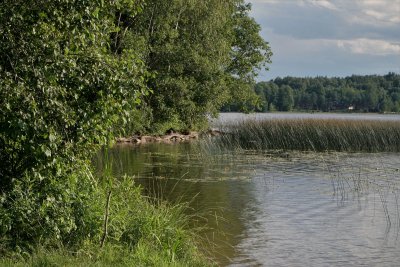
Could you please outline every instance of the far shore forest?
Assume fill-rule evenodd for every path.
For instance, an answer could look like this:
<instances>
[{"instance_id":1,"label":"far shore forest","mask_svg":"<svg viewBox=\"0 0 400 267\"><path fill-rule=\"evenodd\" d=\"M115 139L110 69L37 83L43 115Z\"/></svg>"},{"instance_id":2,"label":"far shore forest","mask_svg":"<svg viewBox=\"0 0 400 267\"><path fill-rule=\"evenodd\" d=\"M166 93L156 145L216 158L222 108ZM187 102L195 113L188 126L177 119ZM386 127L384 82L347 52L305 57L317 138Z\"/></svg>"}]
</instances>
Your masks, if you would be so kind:
<instances>
[{"instance_id":1,"label":"far shore forest","mask_svg":"<svg viewBox=\"0 0 400 267\"><path fill-rule=\"evenodd\" d=\"M275 111L298 111L349 112L376 112L383 113L400 112L400 75L390 71L387 75L354 75L342 78L338 77L329 78L327 77L292 77L276 78L272 80L259 82L254 86L254 93L258 97L254 102L250 103L241 102L228 104L222 108L222 111L243 111L247 112L252 111L260 112Z\"/></svg>"}]
</instances>

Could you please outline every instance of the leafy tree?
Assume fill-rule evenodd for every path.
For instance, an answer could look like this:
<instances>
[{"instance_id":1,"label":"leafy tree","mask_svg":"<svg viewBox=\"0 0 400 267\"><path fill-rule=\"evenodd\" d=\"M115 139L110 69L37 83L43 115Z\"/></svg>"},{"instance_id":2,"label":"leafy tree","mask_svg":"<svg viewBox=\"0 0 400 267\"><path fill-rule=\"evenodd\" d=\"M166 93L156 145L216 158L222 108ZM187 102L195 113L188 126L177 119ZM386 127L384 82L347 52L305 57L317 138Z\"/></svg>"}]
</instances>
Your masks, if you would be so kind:
<instances>
[{"instance_id":1,"label":"leafy tree","mask_svg":"<svg viewBox=\"0 0 400 267\"><path fill-rule=\"evenodd\" d=\"M177 130L184 129L196 129L204 127L208 114L216 114L224 103L228 102L242 109L252 108L258 105L259 101L252 89L254 83L255 69L261 67L264 62L269 62L270 52L269 46L259 35L260 27L249 15L250 6L239 0L222 1L218 0L187 1L177 0L168 1L154 0L148 0L144 8L143 13L138 16L131 31L136 41L133 45L141 48L141 56L146 63L146 67L153 75L148 82L148 86L154 91L142 102L142 108L147 107L152 121L152 125L150 130L162 132L171 127Z\"/></svg>"},{"instance_id":2,"label":"leafy tree","mask_svg":"<svg viewBox=\"0 0 400 267\"><path fill-rule=\"evenodd\" d=\"M367 85L366 87L367 87L364 92L364 98L365 104L368 108L369 111L378 111L379 96L379 92L377 88L375 86L371 85Z\"/></svg>"},{"instance_id":3,"label":"leafy tree","mask_svg":"<svg viewBox=\"0 0 400 267\"><path fill-rule=\"evenodd\" d=\"M257 93L258 92L263 92L263 96L268 100L268 105L267 110L270 111L274 111L277 103L277 98L279 87L279 86L274 83L266 82L260 82L255 85L256 91L257 94L259 95L261 93Z\"/></svg>"},{"instance_id":4,"label":"leafy tree","mask_svg":"<svg viewBox=\"0 0 400 267\"><path fill-rule=\"evenodd\" d=\"M280 111L291 111L293 107L294 102L293 95L293 91L291 87L287 85L284 85L279 88L277 99L278 98L277 102L277 106Z\"/></svg>"},{"instance_id":5,"label":"leafy tree","mask_svg":"<svg viewBox=\"0 0 400 267\"><path fill-rule=\"evenodd\" d=\"M242 1L235 1L236 6L231 21L232 36L231 47L231 61L227 68L228 78L230 80L229 84L231 99L228 101L245 102L252 103L253 109L259 105L259 100L256 99L251 87L254 86L254 80L257 75L257 71L266 66L267 63L271 63L270 58L272 54L268 43L262 39L259 33L261 29L260 25L256 23L254 19L249 16L249 13L251 9L251 4L247 4Z\"/></svg>"},{"instance_id":6,"label":"leafy tree","mask_svg":"<svg viewBox=\"0 0 400 267\"><path fill-rule=\"evenodd\" d=\"M25 1L3 0L0 5L0 179L0 243L23 247L27 243L44 242L53 243L57 240L72 243L89 234L89 222L84 220L89 208L87 201L93 184L87 162L94 151L111 140L117 124L120 124L147 91L143 81L146 74L143 64L132 49L117 49L114 44L120 41L123 29L118 23L122 15L134 18L140 6L134 0L101 1L62 0L48 1Z\"/></svg>"},{"instance_id":7,"label":"leafy tree","mask_svg":"<svg viewBox=\"0 0 400 267\"><path fill-rule=\"evenodd\" d=\"M263 86L267 83L261 84L263 83L257 83L254 88L256 95L258 95L261 102L260 103L260 107L255 111L260 111L264 112L268 111L269 102L266 96L265 91L265 87Z\"/></svg>"}]
</instances>

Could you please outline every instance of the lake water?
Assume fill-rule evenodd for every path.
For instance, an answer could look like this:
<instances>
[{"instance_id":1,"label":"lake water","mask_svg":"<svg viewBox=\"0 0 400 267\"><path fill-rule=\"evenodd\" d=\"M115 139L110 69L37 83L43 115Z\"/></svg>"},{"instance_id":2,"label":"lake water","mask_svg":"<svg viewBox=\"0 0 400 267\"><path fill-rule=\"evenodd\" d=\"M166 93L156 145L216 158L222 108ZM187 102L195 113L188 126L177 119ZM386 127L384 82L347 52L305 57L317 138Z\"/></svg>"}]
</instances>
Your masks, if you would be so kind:
<instances>
[{"instance_id":1,"label":"lake water","mask_svg":"<svg viewBox=\"0 0 400 267\"><path fill-rule=\"evenodd\" d=\"M113 162L113 170L116 175L132 175L143 186L145 194L158 197L173 202L190 202L188 212L195 215L192 222L193 227L203 227L201 234L203 247L220 266L397 266L400 261L400 153L361 154L357 153L313 153L299 152L279 153L272 151L218 151L207 142L176 144L151 144L143 146L117 145L108 152ZM102 157L97 159L97 168L101 171Z\"/></svg>"}]
</instances>

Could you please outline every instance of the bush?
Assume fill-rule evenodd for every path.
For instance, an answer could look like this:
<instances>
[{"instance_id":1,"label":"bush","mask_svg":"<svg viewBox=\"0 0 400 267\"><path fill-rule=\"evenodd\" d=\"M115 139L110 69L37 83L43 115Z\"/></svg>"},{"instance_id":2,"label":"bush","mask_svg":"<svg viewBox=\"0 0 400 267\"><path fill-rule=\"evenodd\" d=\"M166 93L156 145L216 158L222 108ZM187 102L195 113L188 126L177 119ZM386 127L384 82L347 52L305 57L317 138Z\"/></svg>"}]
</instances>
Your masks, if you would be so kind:
<instances>
[{"instance_id":1,"label":"bush","mask_svg":"<svg viewBox=\"0 0 400 267\"><path fill-rule=\"evenodd\" d=\"M51 247L56 247L62 244L66 246L70 246L82 244L85 239L95 234L98 230L101 223L100 218L96 217L94 212L95 206L91 201L91 196L94 191L94 183L89 178L90 173L78 172L74 168L74 173L58 175L47 173L43 177L37 173L27 174L13 182L12 190L2 195L0 206L0 233L3 252L14 247L18 251L26 250L30 251L39 244Z\"/></svg>"},{"instance_id":2,"label":"bush","mask_svg":"<svg viewBox=\"0 0 400 267\"><path fill-rule=\"evenodd\" d=\"M73 248L66 246L67 242L53 243L52 247L42 241L40 245L31 243L31 254L12 254L0 261L0 265L17 266L106 266L114 265L121 266L207 266L211 263L198 252L196 241L197 237L193 229L189 231L187 218L184 214L186 204L172 206L164 202L160 202L156 205L141 195L141 189L135 185L132 178L126 177L118 181L108 177L93 190L85 203L93 203L89 206L81 206L74 211L83 212L78 215L80 219L79 224L58 223L57 226L65 225L66 229L71 226L69 230L71 238L84 236L80 246ZM34 222L47 222L35 215L32 224L23 228L29 228L33 231L37 230L41 231L40 226L34 226ZM105 230L104 221L106 213L108 216L104 246L101 245ZM62 210L58 212L51 210L52 214L61 218ZM108 202L108 196L111 190L111 196ZM107 214L106 207L108 203L109 208ZM47 239L51 242L56 238ZM42 230L51 228L47 226ZM25 204L24 209L29 206Z\"/></svg>"},{"instance_id":3,"label":"bush","mask_svg":"<svg viewBox=\"0 0 400 267\"><path fill-rule=\"evenodd\" d=\"M121 13L128 18L134 16L139 8L135 0L105 1L58 0L54 1L21 1L5 0L0 2L0 202L1 246L3 250L26 249L39 243L54 245L59 242L65 245L78 244L98 228L91 225L89 196L94 189L87 160L103 145L107 145L113 138L116 126L125 121L131 111L140 101L140 97L146 94L144 65L131 50L113 50L112 43L119 41L118 32L124 30L116 26Z\"/></svg>"}]
</instances>

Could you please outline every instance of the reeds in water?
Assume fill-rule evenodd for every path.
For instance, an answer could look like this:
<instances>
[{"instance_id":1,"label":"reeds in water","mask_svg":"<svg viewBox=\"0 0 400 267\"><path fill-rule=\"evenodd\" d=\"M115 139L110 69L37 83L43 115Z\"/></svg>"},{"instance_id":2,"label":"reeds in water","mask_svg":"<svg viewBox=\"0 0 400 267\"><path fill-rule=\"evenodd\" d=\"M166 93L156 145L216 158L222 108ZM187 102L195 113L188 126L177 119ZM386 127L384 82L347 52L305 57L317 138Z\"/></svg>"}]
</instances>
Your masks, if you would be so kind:
<instances>
[{"instance_id":1,"label":"reeds in water","mask_svg":"<svg viewBox=\"0 0 400 267\"><path fill-rule=\"evenodd\" d=\"M284 120L250 120L224 126L223 130L225 134L216 139L216 144L222 148L234 148L264 150L277 150L322 151L370 152L400 152L400 123L396 121L351 120L327 119L307 119L303 120L293 119L286 119Z\"/></svg>"}]
</instances>

